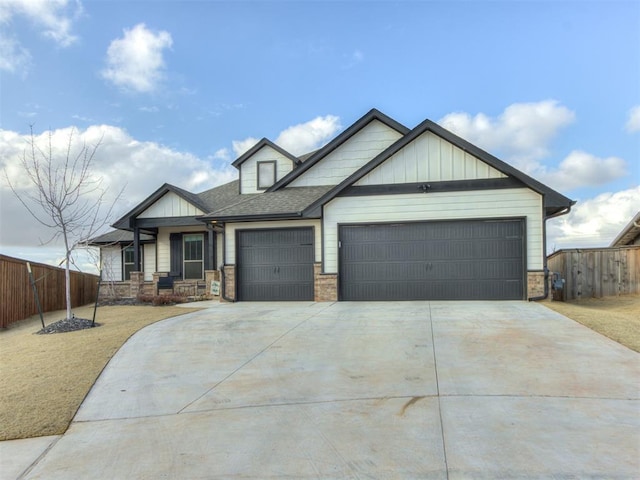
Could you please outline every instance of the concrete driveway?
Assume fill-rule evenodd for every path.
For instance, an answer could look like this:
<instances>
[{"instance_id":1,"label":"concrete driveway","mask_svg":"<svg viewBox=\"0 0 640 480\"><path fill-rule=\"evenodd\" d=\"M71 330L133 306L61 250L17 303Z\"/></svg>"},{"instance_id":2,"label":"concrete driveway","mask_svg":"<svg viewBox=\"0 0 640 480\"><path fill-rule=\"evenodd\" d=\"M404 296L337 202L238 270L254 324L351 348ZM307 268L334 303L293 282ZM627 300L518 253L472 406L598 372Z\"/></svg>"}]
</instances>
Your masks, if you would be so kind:
<instances>
[{"instance_id":1,"label":"concrete driveway","mask_svg":"<svg viewBox=\"0 0 640 480\"><path fill-rule=\"evenodd\" d=\"M538 304L519 302L408 302L404 303L367 303L219 304L210 309L157 323L134 335L114 357L93 388L65 436L16 442L41 442L26 464L12 466L25 479L80 479L347 478L520 479L640 478L640 355ZM20 445L5 441L0 450L6 454Z\"/></svg>"}]
</instances>

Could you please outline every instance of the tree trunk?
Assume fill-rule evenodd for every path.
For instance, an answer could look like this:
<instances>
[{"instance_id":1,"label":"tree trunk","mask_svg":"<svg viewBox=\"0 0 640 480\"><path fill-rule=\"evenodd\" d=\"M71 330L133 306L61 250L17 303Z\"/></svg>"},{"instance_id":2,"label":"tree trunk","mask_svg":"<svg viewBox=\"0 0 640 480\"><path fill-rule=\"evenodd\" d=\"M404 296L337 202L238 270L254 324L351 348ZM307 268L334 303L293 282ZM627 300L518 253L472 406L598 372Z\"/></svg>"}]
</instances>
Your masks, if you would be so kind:
<instances>
[{"instance_id":1,"label":"tree trunk","mask_svg":"<svg viewBox=\"0 0 640 480\"><path fill-rule=\"evenodd\" d=\"M71 305L70 280L70 253L68 245L68 241L65 233L65 247L66 251L65 264L65 289L66 311L66 319L69 320L72 318Z\"/></svg>"}]
</instances>

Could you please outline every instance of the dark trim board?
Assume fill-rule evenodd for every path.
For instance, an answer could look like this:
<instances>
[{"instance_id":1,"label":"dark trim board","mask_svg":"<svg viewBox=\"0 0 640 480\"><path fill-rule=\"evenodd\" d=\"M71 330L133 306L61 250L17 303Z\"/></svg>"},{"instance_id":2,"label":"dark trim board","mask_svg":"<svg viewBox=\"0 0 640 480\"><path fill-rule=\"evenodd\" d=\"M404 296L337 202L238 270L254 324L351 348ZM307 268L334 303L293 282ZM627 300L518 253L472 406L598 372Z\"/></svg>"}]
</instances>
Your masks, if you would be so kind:
<instances>
[{"instance_id":1,"label":"dark trim board","mask_svg":"<svg viewBox=\"0 0 640 480\"><path fill-rule=\"evenodd\" d=\"M339 299L351 301L439 300L523 300L526 295L527 275L526 222L524 218L444 220L363 224L338 224L339 255Z\"/></svg>"},{"instance_id":2,"label":"dark trim board","mask_svg":"<svg viewBox=\"0 0 640 480\"><path fill-rule=\"evenodd\" d=\"M351 186L342 191L338 196L353 196L384 195L422 193L427 194L441 192L502 189L517 188L527 188L524 184L515 178L509 177L501 178L470 180L444 181L434 182L421 182L397 184L386 184L363 186Z\"/></svg>"},{"instance_id":3,"label":"dark trim board","mask_svg":"<svg viewBox=\"0 0 640 480\"><path fill-rule=\"evenodd\" d=\"M135 227L142 229L147 229L161 227L181 227L188 226L203 227L203 223L195 218L197 217L162 217L160 218L135 218L134 223Z\"/></svg>"}]
</instances>

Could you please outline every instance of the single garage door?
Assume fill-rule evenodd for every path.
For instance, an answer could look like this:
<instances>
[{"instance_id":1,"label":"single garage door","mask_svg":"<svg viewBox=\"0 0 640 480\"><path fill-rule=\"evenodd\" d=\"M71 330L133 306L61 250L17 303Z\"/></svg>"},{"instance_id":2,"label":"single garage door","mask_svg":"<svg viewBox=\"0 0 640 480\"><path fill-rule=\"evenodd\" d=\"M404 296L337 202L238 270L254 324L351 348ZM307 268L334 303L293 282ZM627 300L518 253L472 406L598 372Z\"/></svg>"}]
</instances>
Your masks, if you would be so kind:
<instances>
[{"instance_id":1,"label":"single garage door","mask_svg":"<svg viewBox=\"0 0 640 480\"><path fill-rule=\"evenodd\" d=\"M247 230L237 231L237 298L242 301L281 301L314 300L313 266L314 254L312 228L291 228L289 229Z\"/></svg>"},{"instance_id":2,"label":"single garage door","mask_svg":"<svg viewBox=\"0 0 640 480\"><path fill-rule=\"evenodd\" d=\"M491 300L524 299L525 224L523 219L488 221L476 220L345 226L339 227L340 269L340 299L345 300Z\"/></svg>"}]
</instances>

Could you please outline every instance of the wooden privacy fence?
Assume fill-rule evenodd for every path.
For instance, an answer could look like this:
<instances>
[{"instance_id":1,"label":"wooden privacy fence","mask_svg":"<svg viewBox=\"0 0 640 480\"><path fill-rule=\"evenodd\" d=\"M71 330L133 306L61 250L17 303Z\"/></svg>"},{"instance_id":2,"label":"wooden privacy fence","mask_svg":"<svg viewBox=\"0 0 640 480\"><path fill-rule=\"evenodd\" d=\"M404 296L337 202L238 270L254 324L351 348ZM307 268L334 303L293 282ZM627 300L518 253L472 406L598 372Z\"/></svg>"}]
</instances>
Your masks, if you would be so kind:
<instances>
[{"instance_id":1,"label":"wooden privacy fence","mask_svg":"<svg viewBox=\"0 0 640 480\"><path fill-rule=\"evenodd\" d=\"M5 328L12 323L38 313L36 304L25 261L0 254L0 327ZM30 262L38 291L39 298L43 312L65 309L65 273L64 269L37 263ZM71 271L71 298L72 308L96 301L98 276L79 272Z\"/></svg>"},{"instance_id":2,"label":"wooden privacy fence","mask_svg":"<svg viewBox=\"0 0 640 480\"><path fill-rule=\"evenodd\" d=\"M548 257L548 267L551 272L558 272L565 281L563 298L567 300L586 298L596 298L626 294L640 294L640 246L626 246L622 247L578 249L559 250Z\"/></svg>"}]
</instances>

